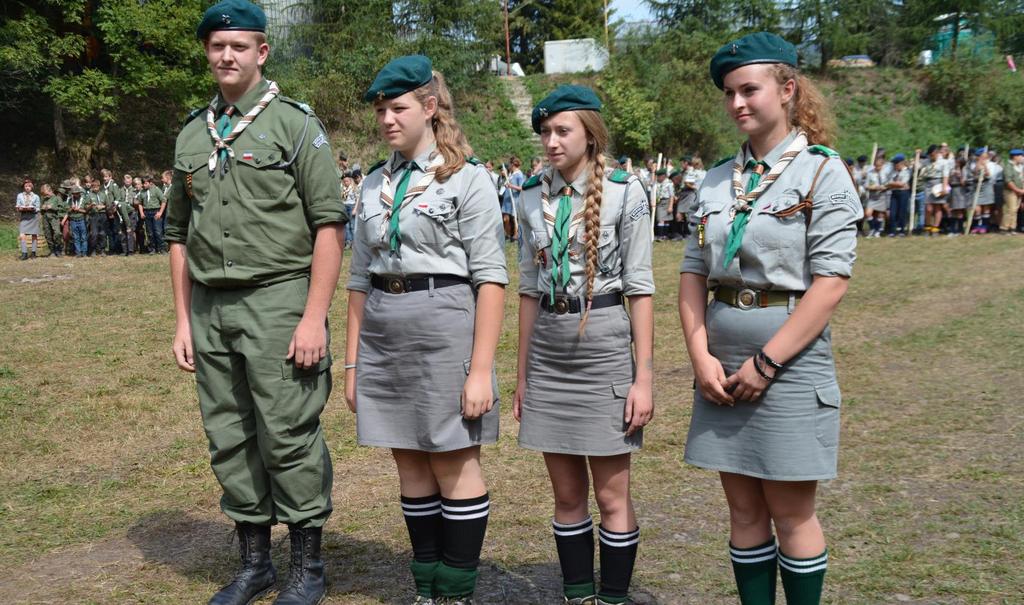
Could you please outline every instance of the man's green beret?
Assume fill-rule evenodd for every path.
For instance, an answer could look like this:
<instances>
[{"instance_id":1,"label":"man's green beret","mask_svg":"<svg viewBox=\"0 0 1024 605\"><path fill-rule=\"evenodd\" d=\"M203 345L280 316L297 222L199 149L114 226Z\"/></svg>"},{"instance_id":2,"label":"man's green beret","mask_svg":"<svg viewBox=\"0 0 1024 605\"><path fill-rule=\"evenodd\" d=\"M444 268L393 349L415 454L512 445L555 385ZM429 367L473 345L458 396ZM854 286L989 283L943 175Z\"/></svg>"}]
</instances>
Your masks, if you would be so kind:
<instances>
[{"instance_id":1,"label":"man's green beret","mask_svg":"<svg viewBox=\"0 0 1024 605\"><path fill-rule=\"evenodd\" d=\"M428 57L421 55L407 55L392 60L379 71L370 87L363 96L364 102L370 102L395 98L428 84L432 80L433 70L431 61Z\"/></svg>"},{"instance_id":2,"label":"man's green beret","mask_svg":"<svg viewBox=\"0 0 1024 605\"><path fill-rule=\"evenodd\" d=\"M710 63L710 74L716 86L722 90L724 86L724 77L730 72L742 66L760 63L779 63L796 67L798 58L796 47L774 33L766 32L757 32L740 38L721 47L713 57Z\"/></svg>"},{"instance_id":3,"label":"man's green beret","mask_svg":"<svg viewBox=\"0 0 1024 605\"><path fill-rule=\"evenodd\" d=\"M196 31L197 38L204 41L211 31L220 30L232 30L265 32L267 21L264 11L257 5L247 0L223 0L205 11L203 18Z\"/></svg>"},{"instance_id":4,"label":"man's green beret","mask_svg":"<svg viewBox=\"0 0 1024 605\"><path fill-rule=\"evenodd\" d=\"M600 112L603 105L592 89L583 86L573 85L562 85L557 88L534 107L532 114L532 126L534 131L539 134L541 129L541 123L550 116L561 112L573 110L592 110Z\"/></svg>"},{"instance_id":5,"label":"man's green beret","mask_svg":"<svg viewBox=\"0 0 1024 605\"><path fill-rule=\"evenodd\" d=\"M655 173L656 176L662 176L667 175L667 170L664 168L660 168L662 169L657 169Z\"/></svg>"},{"instance_id":6,"label":"man's green beret","mask_svg":"<svg viewBox=\"0 0 1024 605\"><path fill-rule=\"evenodd\" d=\"M672 172L669 176L669 178L673 179L678 176L682 176L682 172L677 169L672 171Z\"/></svg>"}]
</instances>

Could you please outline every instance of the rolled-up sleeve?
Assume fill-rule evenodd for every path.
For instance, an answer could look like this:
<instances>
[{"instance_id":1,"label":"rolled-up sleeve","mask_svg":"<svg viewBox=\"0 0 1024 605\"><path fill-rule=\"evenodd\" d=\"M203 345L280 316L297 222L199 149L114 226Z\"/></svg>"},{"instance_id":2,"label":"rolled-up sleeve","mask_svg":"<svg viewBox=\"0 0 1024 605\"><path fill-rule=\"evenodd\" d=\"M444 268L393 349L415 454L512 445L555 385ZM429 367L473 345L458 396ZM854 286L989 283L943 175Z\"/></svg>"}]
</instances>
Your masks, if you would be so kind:
<instances>
[{"instance_id":1,"label":"rolled-up sleeve","mask_svg":"<svg viewBox=\"0 0 1024 605\"><path fill-rule=\"evenodd\" d=\"M500 209L496 192L486 171L482 166L466 166L469 172L458 211L458 224L471 278L475 287L485 283L507 285L509 281L504 245L504 232Z\"/></svg>"},{"instance_id":2,"label":"rolled-up sleeve","mask_svg":"<svg viewBox=\"0 0 1024 605\"><path fill-rule=\"evenodd\" d=\"M349 218L342 202L340 189L336 175L338 169L325 133L319 120L310 115L305 126L308 130L303 138L295 161L295 172L297 185L304 204L306 216L310 224L316 227L334 223L347 223Z\"/></svg>"},{"instance_id":3,"label":"rolled-up sleeve","mask_svg":"<svg viewBox=\"0 0 1024 605\"><path fill-rule=\"evenodd\" d=\"M856 256L857 223L863 215L863 210L851 179L840 159L830 159L814 194L812 216L807 229L807 253L811 275L850 277Z\"/></svg>"},{"instance_id":4,"label":"rolled-up sleeve","mask_svg":"<svg viewBox=\"0 0 1024 605\"><path fill-rule=\"evenodd\" d=\"M622 258L622 289L625 296L653 295L655 290L652 266L652 235L650 205L643 189L636 180L632 179L626 184L625 199L619 225L621 254Z\"/></svg>"},{"instance_id":5,"label":"rolled-up sleeve","mask_svg":"<svg viewBox=\"0 0 1024 605\"><path fill-rule=\"evenodd\" d=\"M541 297L539 286L539 268L536 262L537 250L532 228L528 219L524 203L520 203L516 207L521 244L519 251L519 294L537 298Z\"/></svg>"},{"instance_id":6,"label":"rolled-up sleeve","mask_svg":"<svg viewBox=\"0 0 1024 605\"><path fill-rule=\"evenodd\" d=\"M172 173L172 183L167 195L166 204L166 226L164 236L165 241L175 243L186 244L191 214L191 204L186 195L184 183L186 173L176 167ZM127 206L135 201L130 194L125 193L125 210L123 215L127 220L128 214Z\"/></svg>"}]
</instances>

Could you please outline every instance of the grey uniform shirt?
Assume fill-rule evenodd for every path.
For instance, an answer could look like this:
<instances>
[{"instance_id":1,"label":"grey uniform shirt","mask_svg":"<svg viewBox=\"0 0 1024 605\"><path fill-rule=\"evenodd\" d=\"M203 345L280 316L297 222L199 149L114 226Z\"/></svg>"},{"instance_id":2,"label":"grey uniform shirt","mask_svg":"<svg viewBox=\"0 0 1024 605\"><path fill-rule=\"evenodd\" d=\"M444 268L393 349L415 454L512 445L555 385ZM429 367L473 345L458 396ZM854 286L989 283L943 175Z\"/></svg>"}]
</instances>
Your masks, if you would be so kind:
<instances>
[{"instance_id":1,"label":"grey uniform shirt","mask_svg":"<svg viewBox=\"0 0 1024 605\"><path fill-rule=\"evenodd\" d=\"M805 150L798 155L784 172L761 195L752 211L739 252L727 268L723 268L725 247L732 222L730 210L734 202L732 179L733 162L727 162L709 171L698 194L698 206L694 222L704 224L705 243L702 249L698 243L698 230L694 229L687 242L680 272L706 276L708 287L724 286L764 290L805 291L811 286L814 275L851 277L855 257L856 225L863 212L854 184L841 158L828 158ZM814 188L812 216L808 226L803 211L784 218L776 215L801 203L806 197L817 169L823 161L827 162ZM762 159L770 166L774 165L795 136L795 131ZM752 171L745 170L741 178L744 189ZM751 157L747 150L743 159L745 165Z\"/></svg>"},{"instance_id":2,"label":"grey uniform shirt","mask_svg":"<svg viewBox=\"0 0 1024 605\"><path fill-rule=\"evenodd\" d=\"M885 170L879 171L872 167L866 172L865 179L865 188L870 187L880 187L886 184ZM888 202L889 194L888 190L868 190L868 202L884 201Z\"/></svg>"},{"instance_id":3,"label":"grey uniform shirt","mask_svg":"<svg viewBox=\"0 0 1024 605\"><path fill-rule=\"evenodd\" d=\"M366 176L362 183L350 278L346 289L369 292L371 275L412 276L447 274L469 278L477 288L484 283L508 284L502 217L495 190L485 166L467 163L443 183L434 180L424 192L413 198L400 208L401 247L396 254L391 252L386 238L381 237L385 209L380 198L384 171L378 168ZM431 148L413 160L416 165L407 186L412 189L422 176L435 151ZM405 169L406 160L396 150L389 160L392 167L391 190L396 189Z\"/></svg>"},{"instance_id":4,"label":"grey uniform shirt","mask_svg":"<svg viewBox=\"0 0 1024 605\"><path fill-rule=\"evenodd\" d=\"M631 175L625 183L612 182L606 173L603 183L597 269L593 289L593 295L621 292L626 296L651 295L655 292L652 267L652 247L650 205L642 183L637 177ZM519 294L538 298L550 293L552 228L544 221L541 197L542 185L523 190L518 209L518 216L522 237ZM566 293L570 296L582 297L586 295L587 281L585 266L585 221L580 221L574 229L570 226L570 283ZM584 206L584 193L590 178L589 173L585 171L572 182L572 216L576 216ZM550 210L555 213L565 183L558 171L554 171L550 191ZM538 265L538 251L543 251L543 259ZM555 294L563 294L559 288Z\"/></svg>"}]
</instances>

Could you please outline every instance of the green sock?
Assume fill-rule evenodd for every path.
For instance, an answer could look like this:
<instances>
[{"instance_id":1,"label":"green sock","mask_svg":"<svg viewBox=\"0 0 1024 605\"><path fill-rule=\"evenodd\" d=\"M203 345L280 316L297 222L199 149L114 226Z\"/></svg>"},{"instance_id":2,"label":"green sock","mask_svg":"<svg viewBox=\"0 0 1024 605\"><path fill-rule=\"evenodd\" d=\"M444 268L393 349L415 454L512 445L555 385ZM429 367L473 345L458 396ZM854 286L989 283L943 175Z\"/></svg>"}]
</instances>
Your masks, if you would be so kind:
<instances>
[{"instance_id":1,"label":"green sock","mask_svg":"<svg viewBox=\"0 0 1024 605\"><path fill-rule=\"evenodd\" d=\"M463 597L471 595L474 591L478 575L477 569L454 568L440 561L437 565L434 578L434 587L438 596L445 597Z\"/></svg>"},{"instance_id":2,"label":"green sock","mask_svg":"<svg viewBox=\"0 0 1024 605\"><path fill-rule=\"evenodd\" d=\"M828 553L827 549L820 555L805 559L797 559L785 556L780 550L779 554L779 561L780 573L788 605L819 605L827 567Z\"/></svg>"},{"instance_id":3,"label":"green sock","mask_svg":"<svg viewBox=\"0 0 1024 605\"><path fill-rule=\"evenodd\" d=\"M774 536L767 542L756 547L741 549L737 548L730 543L729 550L741 605L774 605L776 593L777 546Z\"/></svg>"},{"instance_id":4,"label":"green sock","mask_svg":"<svg viewBox=\"0 0 1024 605\"><path fill-rule=\"evenodd\" d=\"M410 565L411 570L418 595L429 598L433 597L434 586L436 571L440 561L424 562L413 560Z\"/></svg>"}]
</instances>

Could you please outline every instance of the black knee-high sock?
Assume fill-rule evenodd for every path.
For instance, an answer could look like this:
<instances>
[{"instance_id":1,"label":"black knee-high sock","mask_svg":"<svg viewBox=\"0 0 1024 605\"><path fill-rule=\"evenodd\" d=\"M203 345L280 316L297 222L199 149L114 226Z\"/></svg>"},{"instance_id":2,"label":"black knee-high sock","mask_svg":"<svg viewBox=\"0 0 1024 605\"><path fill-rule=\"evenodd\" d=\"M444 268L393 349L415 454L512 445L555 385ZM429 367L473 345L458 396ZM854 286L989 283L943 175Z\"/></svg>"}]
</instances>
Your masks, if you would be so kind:
<instances>
[{"instance_id":1,"label":"black knee-high sock","mask_svg":"<svg viewBox=\"0 0 1024 605\"><path fill-rule=\"evenodd\" d=\"M629 532L610 532L599 525L601 584L598 594L599 599L607 603L616 604L626 602L630 583L637 553L640 532L639 528Z\"/></svg>"},{"instance_id":2,"label":"black knee-high sock","mask_svg":"<svg viewBox=\"0 0 1024 605\"><path fill-rule=\"evenodd\" d=\"M434 584L438 595L444 597L461 597L471 595L475 589L480 554L487 527L489 511L489 496L485 494L476 498L462 499L454 499L442 498L442 509L443 541L441 561L438 567Z\"/></svg>"},{"instance_id":3,"label":"black knee-high sock","mask_svg":"<svg viewBox=\"0 0 1024 605\"><path fill-rule=\"evenodd\" d=\"M730 543L729 550L741 605L774 605L776 593L777 563L777 547L774 537L767 542L754 547L741 549L734 546Z\"/></svg>"},{"instance_id":4,"label":"black knee-high sock","mask_svg":"<svg viewBox=\"0 0 1024 605\"><path fill-rule=\"evenodd\" d=\"M403 513L413 549L413 560L410 566L418 595L429 598L433 596L433 586L436 569L441 558L443 541L442 530L442 506L440 493L431 496L414 498L402 496L401 501Z\"/></svg>"},{"instance_id":5,"label":"black knee-high sock","mask_svg":"<svg viewBox=\"0 0 1024 605\"><path fill-rule=\"evenodd\" d=\"M553 531L563 578L563 594L568 599L581 599L592 596L596 593L594 578L594 546L592 518L588 515L584 520L570 524L563 524L553 521Z\"/></svg>"}]
</instances>

